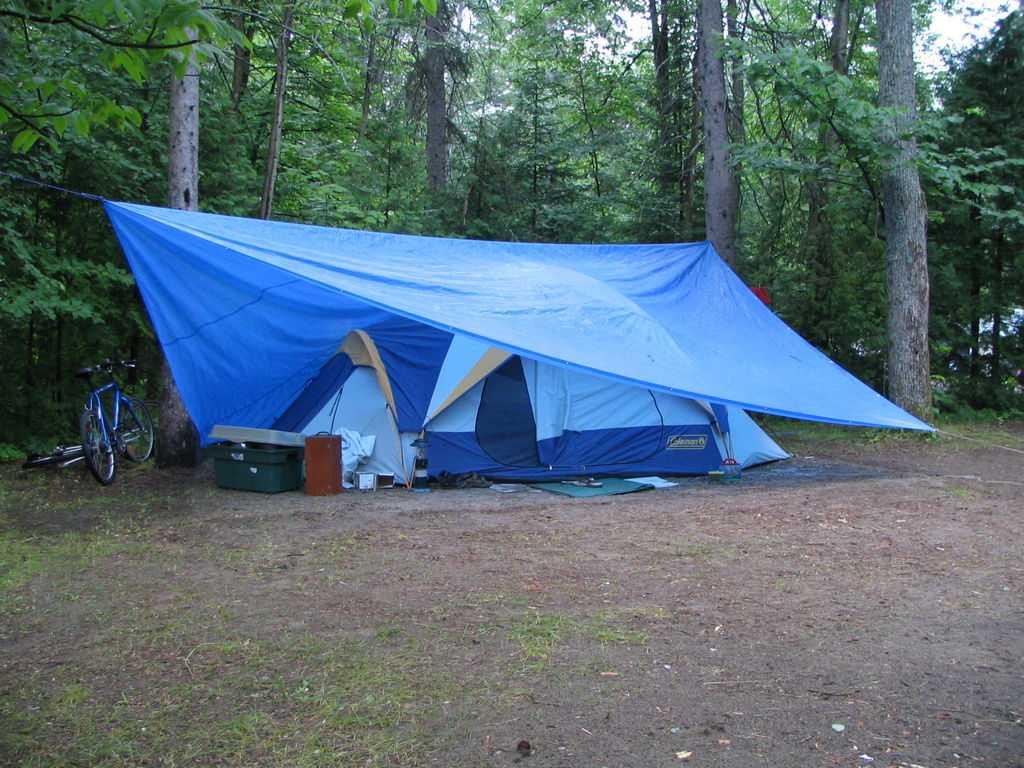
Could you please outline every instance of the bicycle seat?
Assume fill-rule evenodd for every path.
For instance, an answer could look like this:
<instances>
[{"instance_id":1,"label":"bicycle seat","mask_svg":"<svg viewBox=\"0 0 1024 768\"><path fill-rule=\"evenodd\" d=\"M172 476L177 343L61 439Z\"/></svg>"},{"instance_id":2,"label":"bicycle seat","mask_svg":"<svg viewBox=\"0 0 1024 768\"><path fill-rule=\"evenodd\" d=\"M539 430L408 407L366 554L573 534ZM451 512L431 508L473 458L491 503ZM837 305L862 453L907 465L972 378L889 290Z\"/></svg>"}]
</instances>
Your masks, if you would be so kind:
<instances>
[{"instance_id":1,"label":"bicycle seat","mask_svg":"<svg viewBox=\"0 0 1024 768\"><path fill-rule=\"evenodd\" d=\"M75 374L76 378L85 379L89 379L92 375L94 371L92 367L84 367L78 369Z\"/></svg>"}]
</instances>

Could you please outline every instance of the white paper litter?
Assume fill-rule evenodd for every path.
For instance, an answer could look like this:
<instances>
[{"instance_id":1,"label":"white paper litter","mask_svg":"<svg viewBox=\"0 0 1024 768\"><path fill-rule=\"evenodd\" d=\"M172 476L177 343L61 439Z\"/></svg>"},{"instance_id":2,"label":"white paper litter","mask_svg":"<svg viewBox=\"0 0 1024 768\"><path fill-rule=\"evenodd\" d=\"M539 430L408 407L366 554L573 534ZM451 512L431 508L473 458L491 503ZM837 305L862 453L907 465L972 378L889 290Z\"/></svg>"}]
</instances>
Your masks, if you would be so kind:
<instances>
[{"instance_id":1,"label":"white paper litter","mask_svg":"<svg viewBox=\"0 0 1024 768\"><path fill-rule=\"evenodd\" d=\"M625 478L632 482L642 483L653 486L655 488L666 488L678 486L678 483L666 480L658 476L650 476L646 477L637 477Z\"/></svg>"},{"instance_id":2,"label":"white paper litter","mask_svg":"<svg viewBox=\"0 0 1024 768\"><path fill-rule=\"evenodd\" d=\"M494 483L489 486L490 490L502 493L513 493L531 490L528 485L512 483L500 484L502 483Z\"/></svg>"}]
</instances>

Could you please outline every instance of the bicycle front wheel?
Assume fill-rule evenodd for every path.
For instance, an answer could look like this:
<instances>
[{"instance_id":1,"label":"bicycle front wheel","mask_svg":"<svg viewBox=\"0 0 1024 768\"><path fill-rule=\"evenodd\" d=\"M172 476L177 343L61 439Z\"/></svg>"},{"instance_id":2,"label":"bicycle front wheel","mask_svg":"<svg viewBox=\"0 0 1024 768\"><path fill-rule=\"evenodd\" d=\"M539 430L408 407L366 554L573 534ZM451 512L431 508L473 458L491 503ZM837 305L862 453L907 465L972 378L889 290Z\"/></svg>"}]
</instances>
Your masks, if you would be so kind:
<instances>
[{"instance_id":1,"label":"bicycle front wheel","mask_svg":"<svg viewBox=\"0 0 1024 768\"><path fill-rule=\"evenodd\" d=\"M147 407L141 400L125 396L121 402L121 424L118 431L122 453L126 458L135 463L143 463L152 456L155 442L155 432L152 420Z\"/></svg>"},{"instance_id":2,"label":"bicycle front wheel","mask_svg":"<svg viewBox=\"0 0 1024 768\"><path fill-rule=\"evenodd\" d=\"M112 483L116 474L116 452L113 447L105 437L97 415L92 409L86 408L83 412L80 419L80 426L83 451L87 466L97 481L104 485L108 485Z\"/></svg>"}]
</instances>

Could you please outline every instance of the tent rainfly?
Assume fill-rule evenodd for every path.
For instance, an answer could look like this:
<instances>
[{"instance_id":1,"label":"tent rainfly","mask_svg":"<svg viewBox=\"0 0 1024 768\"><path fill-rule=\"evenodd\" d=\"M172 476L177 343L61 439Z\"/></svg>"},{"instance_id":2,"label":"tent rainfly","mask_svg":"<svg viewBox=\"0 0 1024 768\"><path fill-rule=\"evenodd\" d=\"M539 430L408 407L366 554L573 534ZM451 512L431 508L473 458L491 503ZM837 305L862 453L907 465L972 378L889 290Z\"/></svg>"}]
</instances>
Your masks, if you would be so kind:
<instances>
[{"instance_id":1,"label":"tent rainfly","mask_svg":"<svg viewBox=\"0 0 1024 768\"><path fill-rule=\"evenodd\" d=\"M427 432L431 472L471 472L498 478L539 479L598 474L703 474L729 456L746 466L788 456L745 413L751 411L839 424L918 430L932 429L850 375L787 327L719 258L710 243L658 245L564 245L474 241L374 233L224 216L105 201L104 205L127 258L179 389L204 443L215 423L316 433L351 429L377 437L368 469L410 477L415 436Z\"/></svg>"}]
</instances>

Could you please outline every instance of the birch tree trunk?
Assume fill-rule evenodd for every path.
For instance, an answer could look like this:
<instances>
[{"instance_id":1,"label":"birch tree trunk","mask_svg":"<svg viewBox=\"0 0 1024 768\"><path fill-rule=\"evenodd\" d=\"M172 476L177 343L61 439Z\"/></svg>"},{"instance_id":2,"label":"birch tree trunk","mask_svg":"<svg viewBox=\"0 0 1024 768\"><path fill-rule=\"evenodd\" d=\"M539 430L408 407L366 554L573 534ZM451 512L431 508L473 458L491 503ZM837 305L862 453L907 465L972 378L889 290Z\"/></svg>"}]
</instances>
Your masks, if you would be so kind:
<instances>
[{"instance_id":1,"label":"birch tree trunk","mask_svg":"<svg viewBox=\"0 0 1024 768\"><path fill-rule=\"evenodd\" d=\"M190 47L188 65L183 78L173 74L171 79L169 110L169 132L168 207L191 211L198 210L199 73L194 52ZM195 466L198 459L198 434L182 401L169 366L165 358L161 371L160 423L157 438L157 461L159 466Z\"/></svg>"},{"instance_id":2,"label":"birch tree trunk","mask_svg":"<svg viewBox=\"0 0 1024 768\"><path fill-rule=\"evenodd\" d=\"M928 340L929 290L926 236L926 205L916 165L916 140L910 135L916 120L915 87L911 0L876 0L878 34L880 105L894 111L894 116L883 128L884 141L889 145L892 155L883 171L883 191L886 238L885 252L887 271L888 305L887 327L889 340L888 361L889 398L922 419L931 416L930 357Z\"/></svg>"},{"instance_id":3,"label":"birch tree trunk","mask_svg":"<svg viewBox=\"0 0 1024 768\"><path fill-rule=\"evenodd\" d=\"M436 191L444 188L447 182L447 120L445 78L445 59L446 9L444 0L439 0L436 15L428 15L426 19L426 37L427 49L424 58L427 121L426 154L427 183L429 189Z\"/></svg>"},{"instance_id":4,"label":"birch tree trunk","mask_svg":"<svg viewBox=\"0 0 1024 768\"><path fill-rule=\"evenodd\" d=\"M728 144L727 107L725 76L722 58L723 26L721 0L701 0L700 29L701 74L701 100L704 117L705 234L723 259L732 266L736 257L735 240L738 203L738 184L730 163Z\"/></svg>"},{"instance_id":5,"label":"birch tree trunk","mask_svg":"<svg viewBox=\"0 0 1024 768\"><path fill-rule=\"evenodd\" d=\"M265 167L264 182L259 212L259 218L269 219L271 215L279 163L285 99L287 86L288 64L288 52L292 35L293 5L289 3L284 6L281 35L278 43L275 82L275 99Z\"/></svg>"}]
</instances>

